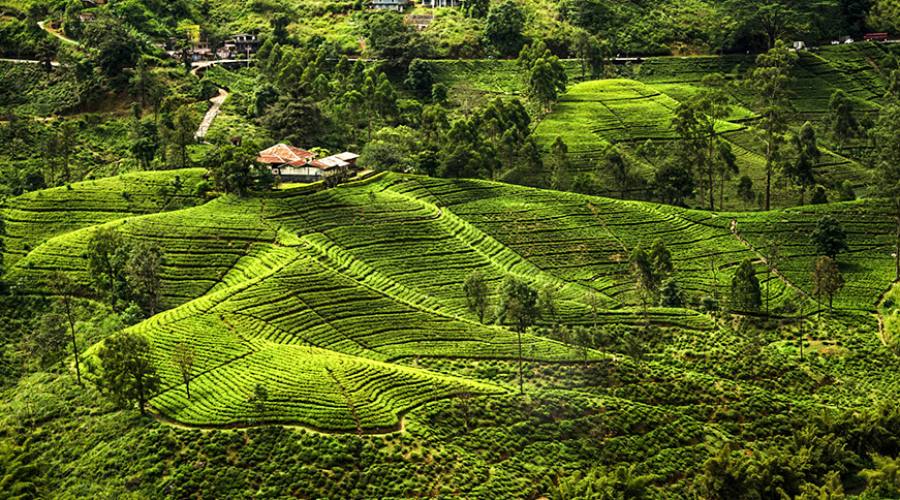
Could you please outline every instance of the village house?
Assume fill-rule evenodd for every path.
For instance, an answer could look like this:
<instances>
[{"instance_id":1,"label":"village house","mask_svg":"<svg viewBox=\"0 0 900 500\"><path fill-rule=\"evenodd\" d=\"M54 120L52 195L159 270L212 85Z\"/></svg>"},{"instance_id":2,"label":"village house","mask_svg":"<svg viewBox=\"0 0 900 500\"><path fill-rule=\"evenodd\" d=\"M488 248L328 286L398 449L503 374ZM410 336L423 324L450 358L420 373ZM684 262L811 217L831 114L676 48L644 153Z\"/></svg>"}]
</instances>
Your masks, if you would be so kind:
<instances>
[{"instance_id":1,"label":"village house","mask_svg":"<svg viewBox=\"0 0 900 500\"><path fill-rule=\"evenodd\" d=\"M371 0L369 4L369 9L380 10L393 10L399 12L403 12L410 3L410 0Z\"/></svg>"},{"instance_id":2,"label":"village house","mask_svg":"<svg viewBox=\"0 0 900 500\"><path fill-rule=\"evenodd\" d=\"M461 0L422 0L422 6L431 8L446 7L457 7L461 5Z\"/></svg>"},{"instance_id":3,"label":"village house","mask_svg":"<svg viewBox=\"0 0 900 500\"><path fill-rule=\"evenodd\" d=\"M356 162L359 156L355 153L347 152L316 159L315 154L309 151L284 144L278 144L258 153L257 161L268 166L279 182L314 182L335 177L345 177L356 170Z\"/></svg>"},{"instance_id":4,"label":"village house","mask_svg":"<svg viewBox=\"0 0 900 500\"><path fill-rule=\"evenodd\" d=\"M230 37L228 41L224 44L224 48L226 58L245 58L249 59L252 55L256 53L260 44L256 35L252 34L238 34Z\"/></svg>"}]
</instances>

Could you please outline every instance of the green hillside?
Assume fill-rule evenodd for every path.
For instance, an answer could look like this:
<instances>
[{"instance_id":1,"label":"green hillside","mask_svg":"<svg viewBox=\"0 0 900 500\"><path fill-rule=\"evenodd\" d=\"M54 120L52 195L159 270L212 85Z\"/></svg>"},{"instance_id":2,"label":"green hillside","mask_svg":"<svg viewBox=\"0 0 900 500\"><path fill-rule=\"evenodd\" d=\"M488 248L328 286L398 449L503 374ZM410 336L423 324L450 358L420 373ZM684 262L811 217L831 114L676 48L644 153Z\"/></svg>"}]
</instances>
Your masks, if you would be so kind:
<instances>
[{"instance_id":1,"label":"green hillside","mask_svg":"<svg viewBox=\"0 0 900 500\"><path fill-rule=\"evenodd\" d=\"M544 317L571 325L644 324L626 257L637 246L649 247L658 238L672 251L675 275L696 308L702 295L726 295L732 270L740 260L760 258L752 246L776 237L784 240L783 278L766 275L763 265L757 269L777 311L787 303L810 302L807 308L820 308L810 296L809 272L815 252L806 239L789 236L808 233L823 210L846 224L851 247L842 260L849 287L835 299L838 310L871 312L881 291L890 285L892 225L886 222L880 204L868 202L749 215L709 214L650 204L558 193L480 181L455 181L391 174L326 191L294 190L244 200L226 198L193 208L136 216L137 208L109 196L91 198L87 188L41 192L23 198L31 202L53 194L58 206L119 215L105 225L118 228L129 240L156 240L163 249L162 288L164 306L173 308L131 328L150 338L164 388L150 403L161 416L186 424L213 426L279 421L333 430L384 429L398 425L399 415L433 398L466 392L491 394L506 391L502 387L406 366L414 359L516 359L516 336L497 326L482 326L467 308L462 284L473 269L483 272L497 302L500 282L507 275L518 276L538 288L551 287L558 293L558 318ZM51 272L62 269L88 287L91 281L85 262L85 247L98 219L72 225L55 236L36 231L46 219L16 220L13 232L47 240L16 261L8 274L20 295L41 294ZM605 358L600 352L582 353L577 347L529 333L522 343L528 360L547 362ZM709 317L689 309L650 309L649 321L662 327L701 332L713 328ZM170 352L182 341L198 348L193 396L189 401ZM259 381L268 381L272 405L256 410L245 398ZM138 206L148 211L166 207L148 202ZM154 180L160 176L140 174L129 179ZM729 229L734 218L738 234Z\"/></svg>"},{"instance_id":2,"label":"green hillside","mask_svg":"<svg viewBox=\"0 0 900 500\"><path fill-rule=\"evenodd\" d=\"M98 225L115 226L131 241L156 240L163 249L162 290L166 311L129 328L149 339L161 383L149 406L162 423L123 428L112 423L119 416L40 417L47 432L60 437L76 432L72 424L116 447L137 447L138 454L161 439L185 448L182 455L166 455L163 471L201 477L186 471L203 435L170 427L239 428L242 442L265 444L268 434L251 431L260 424L280 424L339 434L302 442L317 449L342 449L344 432L384 453L455 454L467 462L440 489L450 494L516 496L520 488L547 492L538 472L522 472L525 463L567 462L566 470L587 463L612 465L626 461L655 476L650 489L660 496L684 490L684 471L695 471L726 442L750 437L773 446L800 420L827 410L868 411L870 394L893 391L898 361L881 346L893 330L880 331L874 314L880 294L891 286L893 228L880 202L866 201L761 213L713 213L472 180L448 180L390 173L327 190L300 188L245 198L225 197L200 206L140 215L169 207L150 198L140 205L120 204L118 190L102 196L84 186L34 193L11 205L52 195L59 206L107 216L40 233L45 218L16 221L16 233L30 235L35 247L14 262L8 274L21 300L47 293L43 285L54 270L63 270L89 287L83 249ZM496 305L501 280L508 274L557 291L558 317L543 316L538 327L523 336L527 400L516 397L517 335L497 324L482 325L466 305L462 282L477 268L486 278ZM825 212L837 218L847 229L849 249L838 257L848 286L835 297L835 311L817 328L814 312L828 309L811 296L810 270L815 252L807 235ZM645 319L625 257L637 246L648 247L658 239L665 241L686 296L685 308L650 308ZM778 321L760 329L722 321L699 311L702 296L726 296L738 261L752 259ZM52 400L78 398L56 380L28 379L3 406L8 426L29 425L26 394L33 390ZM420 471L395 484L373 478L360 487L374 495L408 496L428 485L436 472L418 465ZM334 471L332 478L314 483L318 495L360 493L324 454L303 462ZM182 344L197 348L190 400L172 354ZM770 239L782 240L778 274L768 276L760 254ZM194 172L136 174L128 178L133 194L161 179ZM99 493L120 483L113 478L86 488L70 482L59 491ZM80 479L106 466L87 455L76 457ZM554 333L554 321L590 329L590 337ZM90 378L99 376L96 355L103 342L84 348ZM145 493L160 487L159 479L134 469ZM266 468L228 443L225 448L248 462L242 473ZM528 413L548 411L556 418L511 425ZM387 478L403 473L408 461L379 466ZM497 440L509 443L502 461L490 466ZM799 325L808 330L802 341L808 362L797 359ZM584 446L602 429L602 455ZM89 449L89 443L70 438L66 453ZM254 387L267 387L265 404L253 402ZM35 448L40 457L55 450L52 439ZM384 460L383 455L359 457L368 467ZM488 481L476 480L489 466L494 471ZM461 431L463 419L471 419L472 432ZM137 438L150 425L154 438ZM522 441L521 433L545 438Z\"/></svg>"},{"instance_id":3,"label":"green hillside","mask_svg":"<svg viewBox=\"0 0 900 500\"><path fill-rule=\"evenodd\" d=\"M469 0L463 2L352 0L0 0L0 499L377 499L835 500L900 498L900 57L900 5L897 0Z\"/></svg>"}]
</instances>

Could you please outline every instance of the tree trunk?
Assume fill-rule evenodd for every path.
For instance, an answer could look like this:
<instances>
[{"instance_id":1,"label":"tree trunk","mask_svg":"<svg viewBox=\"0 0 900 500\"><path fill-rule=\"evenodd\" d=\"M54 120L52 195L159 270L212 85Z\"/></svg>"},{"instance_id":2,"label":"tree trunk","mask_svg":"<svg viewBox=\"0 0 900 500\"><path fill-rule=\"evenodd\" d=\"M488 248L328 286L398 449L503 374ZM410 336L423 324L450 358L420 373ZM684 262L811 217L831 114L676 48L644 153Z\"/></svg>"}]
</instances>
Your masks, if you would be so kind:
<instances>
[{"instance_id":1,"label":"tree trunk","mask_svg":"<svg viewBox=\"0 0 900 500\"><path fill-rule=\"evenodd\" d=\"M770 211L771 187L772 161L773 152L772 149L773 135L771 131L767 131L766 158L766 181L765 204L765 211Z\"/></svg>"},{"instance_id":2,"label":"tree trunk","mask_svg":"<svg viewBox=\"0 0 900 500\"><path fill-rule=\"evenodd\" d=\"M146 403L145 399L142 375L137 375L135 378L137 393L138 402L141 415L146 416L145 403Z\"/></svg>"},{"instance_id":3,"label":"tree trunk","mask_svg":"<svg viewBox=\"0 0 900 500\"><path fill-rule=\"evenodd\" d=\"M522 342L522 335L521 328L517 328L518 342L518 360L519 382L520 394L524 394L523 381L523 365Z\"/></svg>"},{"instance_id":4,"label":"tree trunk","mask_svg":"<svg viewBox=\"0 0 900 500\"><path fill-rule=\"evenodd\" d=\"M186 391L188 400L191 400L190 389L189 385L190 383L190 377L186 377L185 381L186 387Z\"/></svg>"},{"instance_id":5,"label":"tree trunk","mask_svg":"<svg viewBox=\"0 0 900 500\"><path fill-rule=\"evenodd\" d=\"M724 192L725 180L724 175L720 177L720 184L719 203L719 207L720 211L724 211Z\"/></svg>"},{"instance_id":6,"label":"tree trunk","mask_svg":"<svg viewBox=\"0 0 900 500\"><path fill-rule=\"evenodd\" d=\"M896 201L897 205L896 226L895 252L895 280L900 280L900 197Z\"/></svg>"},{"instance_id":7,"label":"tree trunk","mask_svg":"<svg viewBox=\"0 0 900 500\"><path fill-rule=\"evenodd\" d=\"M66 311L67 320L68 320L70 328L76 371L76 375L78 384L83 387L83 383L81 379L80 372L79 349L78 351L74 320L71 313L69 298L65 298L64 300Z\"/></svg>"}]
</instances>

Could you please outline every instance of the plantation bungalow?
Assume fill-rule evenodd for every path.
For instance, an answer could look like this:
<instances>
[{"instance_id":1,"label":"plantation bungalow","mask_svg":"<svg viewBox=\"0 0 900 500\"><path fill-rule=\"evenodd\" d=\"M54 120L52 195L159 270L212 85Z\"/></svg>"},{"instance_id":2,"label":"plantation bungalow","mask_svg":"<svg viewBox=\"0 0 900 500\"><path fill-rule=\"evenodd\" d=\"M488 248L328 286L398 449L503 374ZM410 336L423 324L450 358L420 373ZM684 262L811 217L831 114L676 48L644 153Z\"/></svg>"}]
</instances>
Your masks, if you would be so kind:
<instances>
[{"instance_id":1,"label":"plantation bungalow","mask_svg":"<svg viewBox=\"0 0 900 500\"><path fill-rule=\"evenodd\" d=\"M357 154L348 152L317 159L312 152L284 144L278 144L258 153L257 161L268 166L276 178L281 182L315 182L336 176L343 177L356 169Z\"/></svg>"}]
</instances>

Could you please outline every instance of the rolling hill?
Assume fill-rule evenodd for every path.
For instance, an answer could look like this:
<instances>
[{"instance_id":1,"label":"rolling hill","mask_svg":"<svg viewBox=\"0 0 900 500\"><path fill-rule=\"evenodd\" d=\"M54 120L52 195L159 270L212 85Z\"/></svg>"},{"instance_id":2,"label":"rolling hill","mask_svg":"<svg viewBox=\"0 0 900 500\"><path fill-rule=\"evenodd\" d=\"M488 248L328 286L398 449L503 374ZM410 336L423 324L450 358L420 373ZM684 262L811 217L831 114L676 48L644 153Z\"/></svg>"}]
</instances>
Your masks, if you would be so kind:
<instances>
[{"instance_id":1,"label":"rolling hill","mask_svg":"<svg viewBox=\"0 0 900 500\"><path fill-rule=\"evenodd\" d=\"M65 270L86 288L90 285L84 254L91 233L101 225L116 227L130 240L156 240L163 249L162 292L165 311L131 328L150 339L164 388L150 403L163 419L206 428L276 422L337 431L380 432L396 428L406 412L434 399L464 393L498 395L511 391L508 386L420 366L422 360L516 360L518 345L513 332L493 324L482 325L467 307L461 284L476 269L486 277L496 304L500 280L515 275L538 288L556 290L558 316L541 322L643 330L645 322L680 335L705 335L714 328L710 317L698 311L701 296L727 296L732 271L741 259L754 259L762 284L771 291L773 309L788 315L801 303L806 312L822 308L810 294L810 270L815 253L805 236L824 212L846 224L851 250L839 257L849 286L834 301L842 314L866 318L892 280L892 227L880 203L865 201L764 213L719 214L471 180L448 180L388 173L332 189L300 188L247 198L226 197L198 206L170 211L168 198L158 196L158 184L177 175L190 179L197 171L137 174L124 178L88 182L10 200L4 213L13 216L8 244L14 263L8 275L20 296L47 294L44 285L53 270ZM649 308L645 318L628 269L627 256L636 246L648 247L659 238L672 252L676 278L689 296L685 309ZM531 332L523 336L523 355L531 363L599 362L617 357ZM189 400L171 354L180 342L197 347L192 396ZM760 253L771 238L782 240L781 276L767 275ZM271 400L263 409L248 398L258 381L268 384ZM52 197L55 211L48 215L38 200ZM68 226L47 225L48 218L70 221ZM108 182L116 189L96 189ZM80 220L69 214L90 214Z\"/></svg>"}]
</instances>

